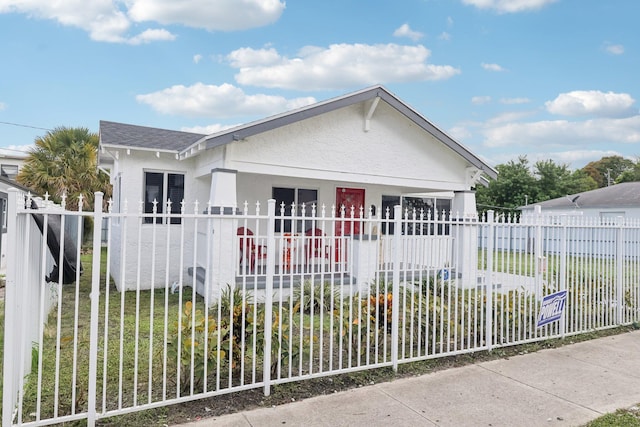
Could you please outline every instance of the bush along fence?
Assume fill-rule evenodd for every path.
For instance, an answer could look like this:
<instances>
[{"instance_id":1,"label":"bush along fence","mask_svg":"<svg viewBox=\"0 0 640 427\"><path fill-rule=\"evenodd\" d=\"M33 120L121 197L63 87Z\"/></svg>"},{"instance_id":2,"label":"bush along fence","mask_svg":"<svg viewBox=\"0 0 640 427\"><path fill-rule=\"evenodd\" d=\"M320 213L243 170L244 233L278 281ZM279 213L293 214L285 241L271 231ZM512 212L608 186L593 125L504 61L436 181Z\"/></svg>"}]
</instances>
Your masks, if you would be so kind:
<instances>
[{"instance_id":1,"label":"bush along fence","mask_svg":"<svg viewBox=\"0 0 640 427\"><path fill-rule=\"evenodd\" d=\"M88 425L111 416L259 387L268 395L273 385L379 367L397 367L402 363L477 351L576 334L640 321L640 224L620 220L613 224L593 224L574 219L537 216L521 221L493 217L461 217L448 212L380 211L347 208L337 217L334 209L277 206L270 200L264 213L257 203L255 210L181 205L181 212L173 214L170 206L144 214L142 205L130 213L125 202L119 212L102 208L102 194L96 194L96 210L72 212L12 191L8 209L8 265L4 338L3 425L41 425L86 419ZM86 222L94 223L88 246L82 247L82 231Z\"/></svg>"}]
</instances>

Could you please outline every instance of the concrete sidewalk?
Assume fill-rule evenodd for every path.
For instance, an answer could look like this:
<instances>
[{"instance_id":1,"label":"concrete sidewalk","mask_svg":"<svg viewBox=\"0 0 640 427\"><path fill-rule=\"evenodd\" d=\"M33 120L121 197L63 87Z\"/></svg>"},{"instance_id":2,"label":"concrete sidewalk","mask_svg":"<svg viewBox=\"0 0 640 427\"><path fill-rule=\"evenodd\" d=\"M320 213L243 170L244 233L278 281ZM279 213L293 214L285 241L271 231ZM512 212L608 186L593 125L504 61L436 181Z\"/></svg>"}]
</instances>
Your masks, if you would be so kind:
<instances>
[{"instance_id":1,"label":"concrete sidewalk","mask_svg":"<svg viewBox=\"0 0 640 427\"><path fill-rule=\"evenodd\" d=\"M622 334L524 355L441 371L417 377L369 386L330 395L316 397L271 408L263 408L203 420L183 425L191 427L224 426L443 426L579 426L603 414L640 403L640 331Z\"/></svg>"}]
</instances>

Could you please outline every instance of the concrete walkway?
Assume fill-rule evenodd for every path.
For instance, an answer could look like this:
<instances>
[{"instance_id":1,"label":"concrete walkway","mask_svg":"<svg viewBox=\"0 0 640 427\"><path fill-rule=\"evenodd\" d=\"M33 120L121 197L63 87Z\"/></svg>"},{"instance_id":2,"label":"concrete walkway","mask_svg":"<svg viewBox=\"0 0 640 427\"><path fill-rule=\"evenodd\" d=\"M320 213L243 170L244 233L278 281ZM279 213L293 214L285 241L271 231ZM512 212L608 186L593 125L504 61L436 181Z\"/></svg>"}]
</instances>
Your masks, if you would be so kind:
<instances>
[{"instance_id":1,"label":"concrete walkway","mask_svg":"<svg viewBox=\"0 0 640 427\"><path fill-rule=\"evenodd\" d=\"M628 408L640 403L640 331L636 331L529 354L441 371L422 376L369 386L325 396L316 397L271 408L264 408L202 420L184 425L191 427L222 426L408 426L579 426L606 413L622 408Z\"/></svg>"}]
</instances>

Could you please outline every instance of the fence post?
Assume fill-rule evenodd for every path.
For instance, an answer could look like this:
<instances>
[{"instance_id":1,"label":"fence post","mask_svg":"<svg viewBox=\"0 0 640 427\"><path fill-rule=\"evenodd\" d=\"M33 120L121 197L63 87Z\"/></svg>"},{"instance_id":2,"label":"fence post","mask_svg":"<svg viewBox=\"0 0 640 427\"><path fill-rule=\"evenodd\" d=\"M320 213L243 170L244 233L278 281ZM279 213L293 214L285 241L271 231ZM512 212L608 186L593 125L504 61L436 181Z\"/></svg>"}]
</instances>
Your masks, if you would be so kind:
<instances>
[{"instance_id":1,"label":"fence post","mask_svg":"<svg viewBox=\"0 0 640 427\"><path fill-rule=\"evenodd\" d=\"M88 427L94 427L96 419L97 363L98 341L98 322L100 289L101 231L103 214L102 210L103 200L103 192L96 192L94 197L93 232L92 267L92 281L90 297L91 303L89 357L88 398L88 414L87 423Z\"/></svg>"},{"instance_id":2,"label":"fence post","mask_svg":"<svg viewBox=\"0 0 640 427\"><path fill-rule=\"evenodd\" d=\"M264 391L265 396L270 396L271 370L272 332L273 302L273 280L275 273L276 248L275 231L275 211L276 199L268 199L267 228L267 256L266 279L265 294L264 347L263 373Z\"/></svg>"},{"instance_id":3,"label":"fence post","mask_svg":"<svg viewBox=\"0 0 640 427\"><path fill-rule=\"evenodd\" d=\"M623 304L624 298L623 273L624 255L624 237L623 228L624 222L622 217L617 217L616 248L616 319L617 325L622 325L624 322Z\"/></svg>"},{"instance_id":4,"label":"fence post","mask_svg":"<svg viewBox=\"0 0 640 427\"><path fill-rule=\"evenodd\" d=\"M14 377L16 373L15 365L16 357L15 352L22 347L16 343L20 335L19 324L17 320L18 310L16 310L17 295L16 282L16 275L18 271L17 228L18 224L17 217L17 190L9 187L8 192L7 221L7 247L12 249L6 251L7 261L7 267L5 287L5 305L4 334L3 377L3 408L2 425L6 427L11 426L14 412L14 401L16 394Z\"/></svg>"},{"instance_id":5,"label":"fence post","mask_svg":"<svg viewBox=\"0 0 640 427\"><path fill-rule=\"evenodd\" d=\"M397 372L398 367L399 345L399 294L400 272L402 233L402 209L399 204L394 207L394 234L393 239L394 245L393 260L392 297L391 352L392 366L393 370Z\"/></svg>"},{"instance_id":6,"label":"fence post","mask_svg":"<svg viewBox=\"0 0 640 427\"><path fill-rule=\"evenodd\" d=\"M485 282L486 301L485 314L485 342L488 350L491 351L493 346L493 268L494 246L495 226L493 209L487 212L487 256Z\"/></svg>"},{"instance_id":7,"label":"fence post","mask_svg":"<svg viewBox=\"0 0 640 427\"><path fill-rule=\"evenodd\" d=\"M535 290L536 298L540 303L543 299L542 290L543 270L542 239L542 215L541 208L538 204L534 209L535 215L535 226L534 249L534 264Z\"/></svg>"},{"instance_id":8,"label":"fence post","mask_svg":"<svg viewBox=\"0 0 640 427\"><path fill-rule=\"evenodd\" d=\"M560 259L559 280L559 291L566 290L567 288L567 236L568 232L567 217L568 216L564 215L560 217L561 225ZM569 314L569 310L565 308L565 309L559 323L559 331L561 338L564 338L566 333L566 321Z\"/></svg>"}]
</instances>

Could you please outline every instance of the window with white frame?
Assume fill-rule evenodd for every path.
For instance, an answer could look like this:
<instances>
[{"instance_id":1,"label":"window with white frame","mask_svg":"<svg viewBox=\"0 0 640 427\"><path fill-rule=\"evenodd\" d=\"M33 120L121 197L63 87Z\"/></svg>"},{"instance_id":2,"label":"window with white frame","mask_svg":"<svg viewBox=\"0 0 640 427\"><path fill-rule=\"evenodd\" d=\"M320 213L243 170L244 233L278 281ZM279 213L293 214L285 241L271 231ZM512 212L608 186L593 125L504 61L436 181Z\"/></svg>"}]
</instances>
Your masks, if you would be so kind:
<instances>
[{"instance_id":1,"label":"window with white frame","mask_svg":"<svg viewBox=\"0 0 640 427\"><path fill-rule=\"evenodd\" d=\"M292 205L296 206L296 216L301 215L301 210L303 203L305 206L305 216L311 216L312 212L312 205L317 205L318 191L314 189L291 188L279 187L273 187L272 192L272 196L276 201L276 214L279 215L281 208L284 202L284 216L292 216ZM292 221L277 219L275 226L275 232L292 232ZM304 232L305 226L300 219L296 225L296 232Z\"/></svg>"},{"instance_id":2,"label":"window with white frame","mask_svg":"<svg viewBox=\"0 0 640 427\"><path fill-rule=\"evenodd\" d=\"M18 166L16 165L12 165L2 164L0 167L0 172L1 176L8 178L14 181L18 173Z\"/></svg>"},{"instance_id":3,"label":"window with white frame","mask_svg":"<svg viewBox=\"0 0 640 427\"><path fill-rule=\"evenodd\" d=\"M171 212L166 213L177 214L181 213L181 203L184 198L184 174L161 172L150 172L148 171L144 173L144 213L149 214L153 213L154 205L156 201L156 213L163 214L166 210L168 201L171 201ZM156 223L169 223L164 217L160 216L156 218ZM170 218L171 224L181 224L181 218ZM146 223L153 223L153 218L150 216L145 216L143 222Z\"/></svg>"}]
</instances>

